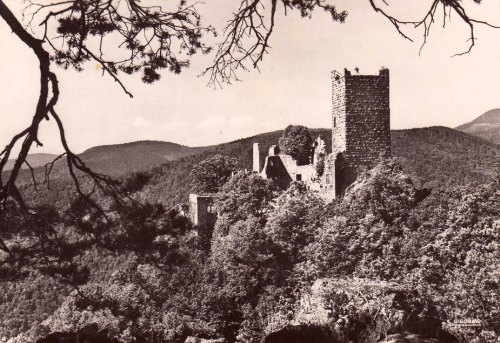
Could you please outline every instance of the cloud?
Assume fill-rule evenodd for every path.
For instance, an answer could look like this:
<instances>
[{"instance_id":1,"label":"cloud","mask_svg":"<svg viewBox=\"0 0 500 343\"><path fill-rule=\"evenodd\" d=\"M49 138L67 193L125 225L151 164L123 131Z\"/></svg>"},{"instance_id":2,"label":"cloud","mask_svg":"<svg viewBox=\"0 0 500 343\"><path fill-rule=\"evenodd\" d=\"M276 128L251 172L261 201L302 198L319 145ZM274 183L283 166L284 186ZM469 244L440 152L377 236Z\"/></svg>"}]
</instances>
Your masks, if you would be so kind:
<instances>
[{"instance_id":1,"label":"cloud","mask_svg":"<svg viewBox=\"0 0 500 343\"><path fill-rule=\"evenodd\" d=\"M133 119L132 124L135 127L145 127L152 126L153 123L142 116L138 116Z\"/></svg>"},{"instance_id":2,"label":"cloud","mask_svg":"<svg viewBox=\"0 0 500 343\"><path fill-rule=\"evenodd\" d=\"M211 130L214 132L218 132L224 135L242 131L248 131L249 127L254 124L255 120L254 116L245 115L241 115L243 116L238 116L226 118L215 116L210 117L203 120L196 125L196 129L200 131Z\"/></svg>"},{"instance_id":3,"label":"cloud","mask_svg":"<svg viewBox=\"0 0 500 343\"><path fill-rule=\"evenodd\" d=\"M220 132L222 127L227 123L227 120L221 117L212 116L204 119L198 123L195 127L197 131L204 132L202 131Z\"/></svg>"},{"instance_id":4,"label":"cloud","mask_svg":"<svg viewBox=\"0 0 500 343\"><path fill-rule=\"evenodd\" d=\"M257 125L255 117L248 115L238 115L229 117L213 116L207 117L192 127L195 133L198 141L202 144L213 144L236 139L248 136L250 131L251 132L261 125Z\"/></svg>"}]
</instances>

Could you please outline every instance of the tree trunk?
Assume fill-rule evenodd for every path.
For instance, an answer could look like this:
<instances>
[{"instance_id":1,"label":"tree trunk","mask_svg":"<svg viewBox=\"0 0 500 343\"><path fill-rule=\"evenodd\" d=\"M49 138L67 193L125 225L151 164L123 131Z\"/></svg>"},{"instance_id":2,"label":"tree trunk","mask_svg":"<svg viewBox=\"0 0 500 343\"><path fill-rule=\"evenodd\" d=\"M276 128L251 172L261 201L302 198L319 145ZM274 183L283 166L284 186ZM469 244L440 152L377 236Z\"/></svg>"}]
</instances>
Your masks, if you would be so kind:
<instances>
[{"instance_id":1,"label":"tree trunk","mask_svg":"<svg viewBox=\"0 0 500 343\"><path fill-rule=\"evenodd\" d=\"M49 90L49 84L51 75L50 70L50 61L48 52L42 47L43 41L35 38L24 29L22 25L2 0L0 0L0 15L9 26L14 34L20 38L27 46L31 48L39 60L40 76L40 93L35 113L33 117L31 125L25 130L25 134L12 140L10 148L6 152L0 163L0 174L3 170L3 168L9 157L11 150L18 139L25 135L24 141L8 180L5 185L0 181L0 201L4 201L9 195L13 197L22 205L22 200L15 184L16 179L33 143L41 144L38 140L38 131L40 123L44 118L48 118L48 109L47 105Z\"/></svg>"}]
</instances>

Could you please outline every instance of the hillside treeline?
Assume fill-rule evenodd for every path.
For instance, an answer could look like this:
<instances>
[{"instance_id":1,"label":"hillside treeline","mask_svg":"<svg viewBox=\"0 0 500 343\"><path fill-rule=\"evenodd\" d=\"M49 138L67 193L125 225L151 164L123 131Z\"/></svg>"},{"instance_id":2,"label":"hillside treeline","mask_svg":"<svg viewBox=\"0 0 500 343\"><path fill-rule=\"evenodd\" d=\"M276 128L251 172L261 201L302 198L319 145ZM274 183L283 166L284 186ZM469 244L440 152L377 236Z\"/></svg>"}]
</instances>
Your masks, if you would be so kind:
<instances>
[{"instance_id":1,"label":"hillside treeline","mask_svg":"<svg viewBox=\"0 0 500 343\"><path fill-rule=\"evenodd\" d=\"M137 147L131 144L103 147L91 149L81 156L95 171L123 178L133 172L147 172L151 178L142 191L141 198L151 202L161 202L167 209L186 201L189 193L193 191L191 169L198 163L217 154L237 158L240 168L252 170L252 145L255 141L260 143L261 166L271 145L277 144L282 131L276 131L210 147L196 148L188 148L167 143L151 142L137 142ZM428 128L391 131L392 153L407 174L411 176L417 186L435 189L444 189L451 187L485 183L500 171L500 146L476 137L444 127L432 127ZM27 202L32 205L52 204L58 208L66 208L74 196L75 190L63 163L52 172L49 188L44 177L44 168L36 169L38 188L34 188L29 171L23 170L20 177L21 190ZM320 134L325 141L327 149L331 149L331 129L312 129L310 132L314 140ZM168 161L161 156L168 156Z\"/></svg>"}]
</instances>

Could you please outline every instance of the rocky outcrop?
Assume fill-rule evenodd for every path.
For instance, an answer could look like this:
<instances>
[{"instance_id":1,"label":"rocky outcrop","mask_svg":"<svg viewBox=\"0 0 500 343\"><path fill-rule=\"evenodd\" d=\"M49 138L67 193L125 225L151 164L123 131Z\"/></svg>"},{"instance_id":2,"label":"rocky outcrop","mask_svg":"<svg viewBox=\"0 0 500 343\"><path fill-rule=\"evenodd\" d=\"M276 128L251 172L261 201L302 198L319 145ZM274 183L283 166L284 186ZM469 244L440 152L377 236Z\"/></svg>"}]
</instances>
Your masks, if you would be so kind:
<instances>
[{"instance_id":1,"label":"rocky outcrop","mask_svg":"<svg viewBox=\"0 0 500 343\"><path fill-rule=\"evenodd\" d=\"M340 337L338 337L335 331L331 330L327 327L312 325L300 325L296 326L288 326L278 331L271 333L262 340L262 343L299 343L303 342L312 343L340 342Z\"/></svg>"},{"instance_id":2,"label":"rocky outcrop","mask_svg":"<svg viewBox=\"0 0 500 343\"><path fill-rule=\"evenodd\" d=\"M81 329L76 332L56 332L52 333L45 337L38 340L37 339L37 343L118 343L118 341L114 339L109 338L107 330L99 330L97 324L91 324Z\"/></svg>"},{"instance_id":3,"label":"rocky outcrop","mask_svg":"<svg viewBox=\"0 0 500 343\"><path fill-rule=\"evenodd\" d=\"M432 304L414 293L397 284L388 282L358 279L321 279L316 281L309 292L303 295L294 314L294 318L288 322L281 322L281 327L268 328L268 335L263 339L263 343L348 343L400 342L429 343L433 342L446 343L457 343L456 338L442 330L440 321Z\"/></svg>"}]
</instances>

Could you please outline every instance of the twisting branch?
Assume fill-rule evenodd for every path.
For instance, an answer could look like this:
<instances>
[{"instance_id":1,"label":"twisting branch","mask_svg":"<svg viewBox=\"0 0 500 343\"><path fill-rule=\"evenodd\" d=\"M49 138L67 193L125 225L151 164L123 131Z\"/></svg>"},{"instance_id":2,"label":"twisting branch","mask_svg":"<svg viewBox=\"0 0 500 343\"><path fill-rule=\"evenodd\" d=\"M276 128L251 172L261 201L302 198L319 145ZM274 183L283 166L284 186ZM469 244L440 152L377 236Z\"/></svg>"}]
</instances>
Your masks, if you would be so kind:
<instances>
[{"instance_id":1,"label":"twisting branch","mask_svg":"<svg viewBox=\"0 0 500 343\"><path fill-rule=\"evenodd\" d=\"M5 204L8 198L11 197L20 204L21 208L28 209L25 204L15 183L21 168L25 161L29 151L33 143L40 145L42 144L38 139L38 129L42 120L47 117L47 103L49 88L49 69L50 65L49 54L43 49L42 42L31 35L25 30L14 15L4 3L0 0L0 15L19 38L24 43L33 50L39 61L40 77L40 93L36 109L30 126L12 139L10 144L4 150L2 159L0 162L0 173L2 173L8 158L17 142L20 138L24 138L21 148L8 179L4 185L3 180L0 184L0 210Z\"/></svg>"},{"instance_id":2,"label":"twisting branch","mask_svg":"<svg viewBox=\"0 0 500 343\"><path fill-rule=\"evenodd\" d=\"M466 54L470 52L474 46L476 38L474 30L475 28L474 24L478 24L488 26L494 28L500 28L500 26L494 25L487 22L475 19L470 17L462 4L461 0L434 0L421 20L401 20L393 16L376 4L376 0L369 0L372 7L375 11L383 15L396 29L401 36L408 40L413 41L401 28L409 25L415 28L423 27L423 40L420 53L427 41L431 28L435 22L435 15L438 7L441 5L443 9L443 26L445 26L446 18L450 21L451 10L458 14L461 19L469 28L470 35L468 41L470 42L468 48L464 51L452 56L458 56ZM482 1L480 0L472 0L478 4ZM447 8L449 8L449 14L445 13Z\"/></svg>"},{"instance_id":3,"label":"twisting branch","mask_svg":"<svg viewBox=\"0 0 500 343\"><path fill-rule=\"evenodd\" d=\"M286 15L288 9L298 9L303 17L310 17L314 8L319 8L329 13L333 21L344 22L347 15L346 11L338 12L334 6L324 4L323 0L306 0L300 1L282 0L270 0L271 6L267 14L264 0L244 0L240 3L239 10L233 16L224 29L224 38L217 51L214 63L204 71L202 75L209 74L209 84L218 87L225 83L229 84L233 80L238 80L237 70L248 70L246 63L250 62L254 68L258 70L258 65L268 51L270 38L273 32L278 1L283 3Z\"/></svg>"},{"instance_id":4,"label":"twisting branch","mask_svg":"<svg viewBox=\"0 0 500 343\"><path fill-rule=\"evenodd\" d=\"M50 191L50 175L54 166L56 162L66 155L66 153L63 153L59 155L54 159L50 162L44 165L44 175L45 181L47 185L47 187Z\"/></svg>"},{"instance_id":5,"label":"twisting branch","mask_svg":"<svg viewBox=\"0 0 500 343\"><path fill-rule=\"evenodd\" d=\"M24 162L27 166L29 168L32 180L34 187L35 190L37 190L37 183L34 170L27 160L24 161Z\"/></svg>"},{"instance_id":6,"label":"twisting branch","mask_svg":"<svg viewBox=\"0 0 500 343\"><path fill-rule=\"evenodd\" d=\"M40 93L36 111L30 126L15 136L0 154L0 206L4 206L9 196L20 203L20 194L15 185L19 172L33 143L43 145L38 138L39 126L42 120L51 117L59 119L55 110L59 95L57 77L50 69L51 61L61 67L82 70L85 62L93 60L100 64L103 71L111 76L120 86L127 95L132 96L118 76L120 71L128 74L142 72L142 80L148 84L161 78L159 73L163 68L178 73L188 65L188 61L179 59L173 51L179 51L189 57L197 52L207 53L211 50L201 41L204 33L215 33L212 27L201 26L201 17L194 5L188 5L182 0L177 8L171 11L167 11L158 6L145 6L136 0L63 0L47 2L36 2L29 0L23 15L27 20L27 26L23 27L2 0L0 0L0 15L19 38L34 51L40 63ZM93 172L65 145L68 163L75 169L86 174L102 187L111 180ZM2 172L16 145L22 139L22 145L8 179L4 182ZM118 46L105 41L106 36L113 36L121 41ZM114 58L116 49L128 52L124 57ZM46 177L47 181L54 164L46 165ZM41 39L34 37L38 27L42 28ZM47 43L51 54L43 48L42 43ZM58 127L62 131L62 122L56 120ZM52 96L49 100L49 83L52 91ZM26 28L31 28L33 35L29 34ZM95 38L100 43L95 45Z\"/></svg>"},{"instance_id":7,"label":"twisting branch","mask_svg":"<svg viewBox=\"0 0 500 343\"><path fill-rule=\"evenodd\" d=\"M85 164L80 157L73 153L70 149L66 141L65 132L61 119L54 109L50 109L50 114L55 120L58 127L62 144L65 151L67 166L72 179L73 179L78 194L85 200L95 209L105 217L107 217L103 208L102 208L87 194L82 189L76 171L80 171L91 179L97 187L103 194L113 196L118 201L120 201L120 195L124 195L118 186L117 182L110 177L106 175L94 172L88 167Z\"/></svg>"},{"instance_id":8,"label":"twisting branch","mask_svg":"<svg viewBox=\"0 0 500 343\"><path fill-rule=\"evenodd\" d=\"M96 61L100 64L104 71L108 74L113 78L115 82L117 82L125 93L131 98L133 98L133 94L129 92L121 81L113 71L109 68L104 60L100 57L95 56L91 51L84 47L84 51L88 54Z\"/></svg>"}]
</instances>

